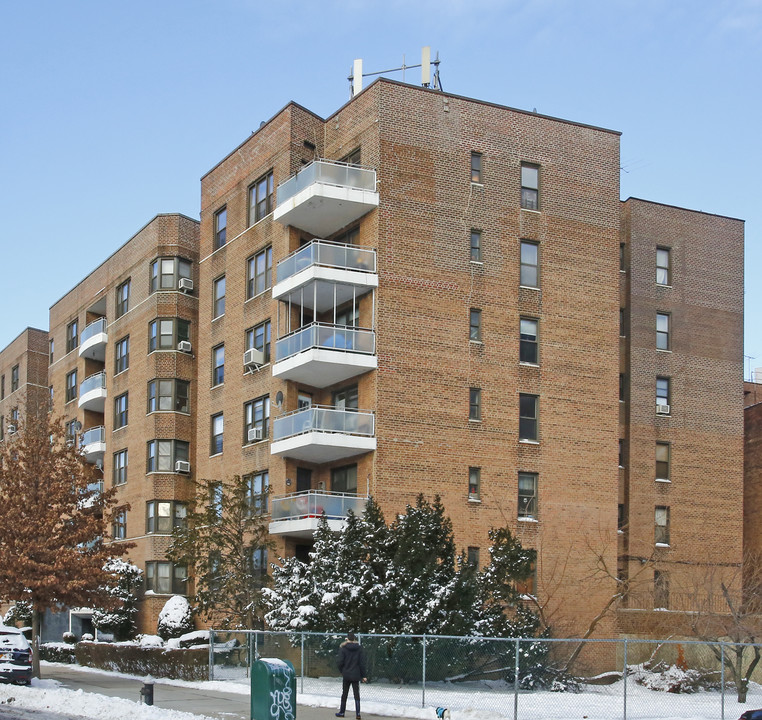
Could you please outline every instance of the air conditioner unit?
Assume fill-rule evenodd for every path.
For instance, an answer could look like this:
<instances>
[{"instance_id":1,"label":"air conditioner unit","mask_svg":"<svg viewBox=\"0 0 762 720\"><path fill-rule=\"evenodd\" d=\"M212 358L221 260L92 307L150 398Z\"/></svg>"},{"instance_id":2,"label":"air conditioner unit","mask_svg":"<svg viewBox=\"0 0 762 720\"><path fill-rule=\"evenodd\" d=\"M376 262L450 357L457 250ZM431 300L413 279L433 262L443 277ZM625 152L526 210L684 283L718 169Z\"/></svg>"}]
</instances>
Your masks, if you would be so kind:
<instances>
[{"instance_id":1,"label":"air conditioner unit","mask_svg":"<svg viewBox=\"0 0 762 720\"><path fill-rule=\"evenodd\" d=\"M9 434L13 434L16 433L17 429L17 426L14 424L9 424L8 427L8 432Z\"/></svg>"},{"instance_id":2,"label":"air conditioner unit","mask_svg":"<svg viewBox=\"0 0 762 720\"><path fill-rule=\"evenodd\" d=\"M191 466L188 461L179 460L175 462L175 472L182 473L190 473Z\"/></svg>"},{"instance_id":3,"label":"air conditioner unit","mask_svg":"<svg viewBox=\"0 0 762 720\"><path fill-rule=\"evenodd\" d=\"M263 439L263 429L260 427L255 427L248 430L248 441L251 442L258 441Z\"/></svg>"},{"instance_id":4,"label":"air conditioner unit","mask_svg":"<svg viewBox=\"0 0 762 720\"><path fill-rule=\"evenodd\" d=\"M670 405L664 404L657 404L656 409L656 413L658 414L665 415L669 415L670 413Z\"/></svg>"},{"instance_id":5,"label":"air conditioner unit","mask_svg":"<svg viewBox=\"0 0 762 720\"><path fill-rule=\"evenodd\" d=\"M179 290L188 292L192 292L194 288L193 280L189 278L180 278L178 285Z\"/></svg>"},{"instance_id":6,"label":"air conditioner unit","mask_svg":"<svg viewBox=\"0 0 762 720\"><path fill-rule=\"evenodd\" d=\"M180 341L178 344L177 349L182 352L189 353L191 352L192 348L190 341Z\"/></svg>"},{"instance_id":7,"label":"air conditioner unit","mask_svg":"<svg viewBox=\"0 0 762 720\"><path fill-rule=\"evenodd\" d=\"M264 357L264 352L255 348L252 348L245 351L244 356L243 363L245 367L264 365L265 362Z\"/></svg>"}]
</instances>

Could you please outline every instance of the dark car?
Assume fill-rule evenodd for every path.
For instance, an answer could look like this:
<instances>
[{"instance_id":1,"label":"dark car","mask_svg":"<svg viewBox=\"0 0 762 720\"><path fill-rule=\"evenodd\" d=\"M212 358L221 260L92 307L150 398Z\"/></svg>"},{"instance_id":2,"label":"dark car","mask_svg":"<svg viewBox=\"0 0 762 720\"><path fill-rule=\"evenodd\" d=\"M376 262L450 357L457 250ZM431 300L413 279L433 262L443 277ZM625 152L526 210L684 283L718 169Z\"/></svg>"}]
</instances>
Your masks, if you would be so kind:
<instances>
[{"instance_id":1,"label":"dark car","mask_svg":"<svg viewBox=\"0 0 762 720\"><path fill-rule=\"evenodd\" d=\"M28 641L20 629L0 625L0 680L8 681L27 685L31 685L32 671L32 650Z\"/></svg>"},{"instance_id":2,"label":"dark car","mask_svg":"<svg viewBox=\"0 0 762 720\"><path fill-rule=\"evenodd\" d=\"M762 720L762 709L757 709L755 710L750 710L743 712L739 719L740 720Z\"/></svg>"}]
</instances>

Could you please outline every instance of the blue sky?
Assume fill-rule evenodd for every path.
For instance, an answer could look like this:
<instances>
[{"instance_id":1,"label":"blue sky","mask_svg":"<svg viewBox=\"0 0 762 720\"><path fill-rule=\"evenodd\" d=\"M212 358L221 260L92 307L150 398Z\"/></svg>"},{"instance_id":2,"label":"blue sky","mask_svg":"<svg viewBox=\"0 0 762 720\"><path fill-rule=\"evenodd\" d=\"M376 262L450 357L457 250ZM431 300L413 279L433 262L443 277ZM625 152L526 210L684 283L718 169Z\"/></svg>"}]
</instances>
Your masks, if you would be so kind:
<instances>
[{"instance_id":1,"label":"blue sky","mask_svg":"<svg viewBox=\"0 0 762 720\"><path fill-rule=\"evenodd\" d=\"M762 0L437 0L366 2L343 0L132 0L124 4L99 0L0 0L0 218L0 303L0 349L29 325L47 329L49 307L159 212L180 212L198 218L201 175L292 99L325 117L349 99L348 77L354 58L363 58L365 72L418 63L423 44L440 53L442 85L445 91L622 131L621 194L746 219L746 326L744 371L762 364L762 287L757 270L762 262L761 141ZM419 70L411 70L405 80L417 81Z\"/></svg>"}]
</instances>

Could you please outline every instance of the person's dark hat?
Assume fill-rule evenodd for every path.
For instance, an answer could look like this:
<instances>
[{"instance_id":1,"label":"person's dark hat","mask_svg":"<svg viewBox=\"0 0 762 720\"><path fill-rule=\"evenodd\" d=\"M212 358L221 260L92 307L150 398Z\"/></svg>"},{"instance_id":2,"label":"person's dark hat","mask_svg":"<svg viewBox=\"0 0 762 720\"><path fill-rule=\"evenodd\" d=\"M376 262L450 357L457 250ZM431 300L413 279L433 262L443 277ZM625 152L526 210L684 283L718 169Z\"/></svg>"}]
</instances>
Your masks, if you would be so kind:
<instances>
[{"instance_id":1,"label":"person's dark hat","mask_svg":"<svg viewBox=\"0 0 762 720\"><path fill-rule=\"evenodd\" d=\"M352 641L356 641L356 635L352 632L348 632L346 636L347 640Z\"/></svg>"}]
</instances>

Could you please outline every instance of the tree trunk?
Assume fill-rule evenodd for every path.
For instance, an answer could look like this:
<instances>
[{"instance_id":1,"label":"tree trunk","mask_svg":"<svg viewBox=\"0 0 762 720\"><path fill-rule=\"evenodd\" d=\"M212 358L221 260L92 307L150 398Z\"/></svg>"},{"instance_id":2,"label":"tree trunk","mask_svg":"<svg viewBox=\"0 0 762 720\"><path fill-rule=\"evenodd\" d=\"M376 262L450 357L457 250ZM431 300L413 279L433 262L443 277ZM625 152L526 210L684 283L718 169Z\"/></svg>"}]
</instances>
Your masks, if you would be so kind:
<instances>
[{"instance_id":1,"label":"tree trunk","mask_svg":"<svg viewBox=\"0 0 762 720\"><path fill-rule=\"evenodd\" d=\"M40 667L40 641L39 637L40 627L40 616L38 608L36 604L33 604L32 613L32 646L33 650L32 667L33 676L37 678L41 678Z\"/></svg>"}]
</instances>

